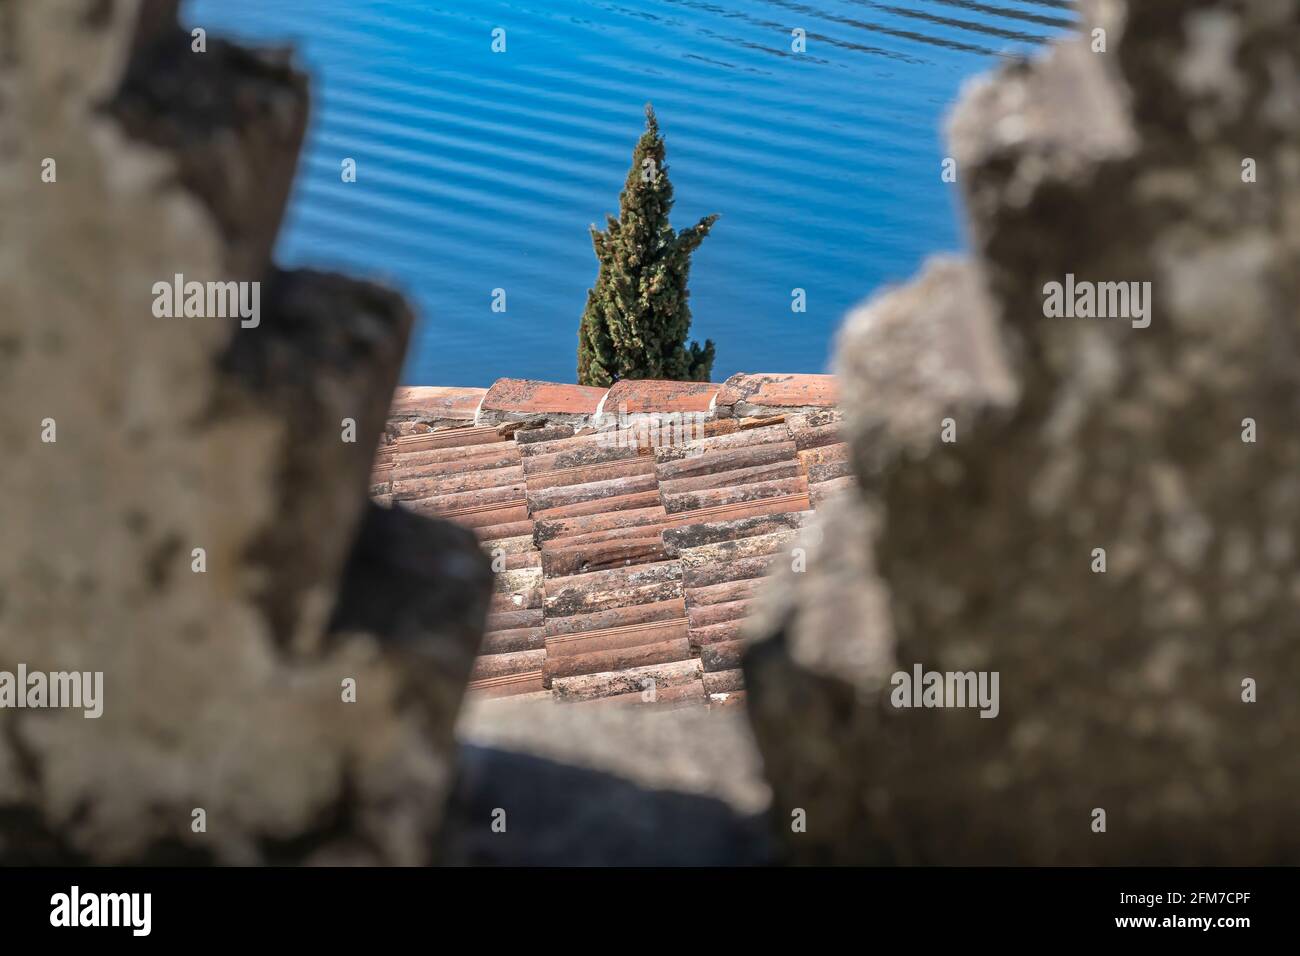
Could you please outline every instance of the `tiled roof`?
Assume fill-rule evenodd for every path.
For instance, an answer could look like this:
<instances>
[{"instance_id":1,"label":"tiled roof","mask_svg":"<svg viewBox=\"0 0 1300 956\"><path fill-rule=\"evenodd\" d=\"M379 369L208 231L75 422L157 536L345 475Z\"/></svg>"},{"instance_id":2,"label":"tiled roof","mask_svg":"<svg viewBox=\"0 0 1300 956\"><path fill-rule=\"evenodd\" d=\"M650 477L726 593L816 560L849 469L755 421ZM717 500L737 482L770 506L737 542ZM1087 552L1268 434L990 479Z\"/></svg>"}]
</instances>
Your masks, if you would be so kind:
<instances>
[{"instance_id":1,"label":"tiled roof","mask_svg":"<svg viewBox=\"0 0 1300 956\"><path fill-rule=\"evenodd\" d=\"M528 695L565 701L649 703L651 680L655 705L730 704L743 699L739 634L750 600L773 558L784 555L820 500L850 483L846 445L840 439L831 377L810 375L737 375L724 384L644 381L623 381L608 390L503 378L488 389L398 389L387 440L376 456L372 493L379 501L457 522L476 531L496 570L496 588L482 650L473 675L472 692L493 697Z\"/></svg>"}]
</instances>

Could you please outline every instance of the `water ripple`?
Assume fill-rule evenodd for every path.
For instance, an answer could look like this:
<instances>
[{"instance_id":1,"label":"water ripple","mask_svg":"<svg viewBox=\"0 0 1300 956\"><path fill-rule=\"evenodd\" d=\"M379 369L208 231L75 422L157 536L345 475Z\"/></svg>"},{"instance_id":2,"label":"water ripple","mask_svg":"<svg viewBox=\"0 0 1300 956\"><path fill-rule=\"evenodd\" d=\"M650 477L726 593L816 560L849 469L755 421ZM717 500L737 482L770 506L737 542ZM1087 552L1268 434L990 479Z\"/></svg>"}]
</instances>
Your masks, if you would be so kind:
<instances>
[{"instance_id":1,"label":"water ripple","mask_svg":"<svg viewBox=\"0 0 1300 956\"><path fill-rule=\"evenodd\" d=\"M1078 26L1070 0L556 0L445 0L187 0L183 16L211 31L265 43L292 42L314 79L312 124L277 254L287 264L337 268L387 281L410 295L421 313L404 378L413 383L484 385L504 375L572 381L577 321L596 268L587 228L615 211L646 101L654 101L667 139L679 228L712 211L723 216L696 256L692 273L693 335L717 342L716 380L739 370L822 371L842 313L871 289L907 278L926 254L962 245L952 185L940 181L942 115L965 79ZM507 289L508 312L490 312L491 289ZM507 53L491 52L491 31L506 29ZM794 288L807 291L807 313L789 310ZM342 159L357 160L357 182L341 181ZM800 53L792 42L799 29L807 42Z\"/></svg>"}]
</instances>

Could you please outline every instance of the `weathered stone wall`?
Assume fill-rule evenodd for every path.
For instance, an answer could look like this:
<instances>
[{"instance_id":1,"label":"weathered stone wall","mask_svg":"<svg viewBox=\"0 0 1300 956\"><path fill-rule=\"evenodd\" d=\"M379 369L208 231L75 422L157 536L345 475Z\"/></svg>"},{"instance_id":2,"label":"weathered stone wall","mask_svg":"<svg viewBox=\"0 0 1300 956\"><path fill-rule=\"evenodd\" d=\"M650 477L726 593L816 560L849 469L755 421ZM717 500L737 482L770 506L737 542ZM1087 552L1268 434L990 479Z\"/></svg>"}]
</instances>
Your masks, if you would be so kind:
<instances>
[{"instance_id":1,"label":"weathered stone wall","mask_svg":"<svg viewBox=\"0 0 1300 956\"><path fill-rule=\"evenodd\" d=\"M967 89L949 131L974 243L972 261L935 261L916 284L882 295L850 317L839 342L838 375L864 501L853 536L829 531L816 565L776 600L746 661L751 713L775 795L773 824L796 862L1237 864L1300 863L1300 632L1300 321L1300 6L1294 0L1242 3L1176 0L1086 4L1083 32L1035 62L1010 66ZM999 672L1000 713L987 720L972 709L904 709L891 706L891 675L919 663L929 670ZM1045 283L1076 280L1151 282L1151 319L1045 317ZM884 588L880 615L852 614L851 587L831 581L856 566L863 588ZM790 827L796 809L806 811L806 833Z\"/></svg>"},{"instance_id":2,"label":"weathered stone wall","mask_svg":"<svg viewBox=\"0 0 1300 956\"><path fill-rule=\"evenodd\" d=\"M0 860L8 862L298 862L312 858L427 863L450 782L453 719L481 635L491 572L468 531L366 505L368 474L405 348L412 317L398 296L338 276L278 271L269 260L308 114L306 83L284 55L251 53L209 36L205 53L194 52L165 0L6 0L0 4L0 523L0 669L103 671L103 715L87 720L80 710L0 710ZM153 284L185 280L260 282L260 320L155 316ZM356 703L343 701L346 678L356 680ZM195 832L193 810L206 812L206 832Z\"/></svg>"}]
</instances>

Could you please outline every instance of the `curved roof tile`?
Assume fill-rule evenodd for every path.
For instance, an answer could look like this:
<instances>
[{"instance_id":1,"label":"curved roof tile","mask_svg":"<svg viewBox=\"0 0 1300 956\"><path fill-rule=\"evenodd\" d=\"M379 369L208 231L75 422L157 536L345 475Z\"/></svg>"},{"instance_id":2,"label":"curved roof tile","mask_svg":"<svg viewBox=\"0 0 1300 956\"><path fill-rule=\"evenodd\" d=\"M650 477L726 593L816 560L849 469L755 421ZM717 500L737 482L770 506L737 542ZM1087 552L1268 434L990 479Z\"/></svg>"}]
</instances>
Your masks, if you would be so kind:
<instances>
[{"instance_id":1,"label":"curved roof tile","mask_svg":"<svg viewBox=\"0 0 1300 956\"><path fill-rule=\"evenodd\" d=\"M799 409L813 409L833 406L838 398L833 375L761 373L738 373L727 380L718 392L715 403L719 416L741 417L781 413Z\"/></svg>"},{"instance_id":2,"label":"curved roof tile","mask_svg":"<svg viewBox=\"0 0 1300 956\"><path fill-rule=\"evenodd\" d=\"M488 390L480 387L407 386L396 388L389 412L390 419L401 421L469 422L473 420L479 405Z\"/></svg>"},{"instance_id":3,"label":"curved roof tile","mask_svg":"<svg viewBox=\"0 0 1300 956\"><path fill-rule=\"evenodd\" d=\"M495 424L543 416L556 421L584 420L594 414L606 393L606 389L570 384L554 383L523 379L501 378L494 383L483 398L476 420L478 424Z\"/></svg>"},{"instance_id":4,"label":"curved roof tile","mask_svg":"<svg viewBox=\"0 0 1300 956\"><path fill-rule=\"evenodd\" d=\"M708 412L714 397L722 386L716 383L655 380L621 380L609 389L602 411L608 415L617 415L623 405L628 414L647 413Z\"/></svg>"}]
</instances>

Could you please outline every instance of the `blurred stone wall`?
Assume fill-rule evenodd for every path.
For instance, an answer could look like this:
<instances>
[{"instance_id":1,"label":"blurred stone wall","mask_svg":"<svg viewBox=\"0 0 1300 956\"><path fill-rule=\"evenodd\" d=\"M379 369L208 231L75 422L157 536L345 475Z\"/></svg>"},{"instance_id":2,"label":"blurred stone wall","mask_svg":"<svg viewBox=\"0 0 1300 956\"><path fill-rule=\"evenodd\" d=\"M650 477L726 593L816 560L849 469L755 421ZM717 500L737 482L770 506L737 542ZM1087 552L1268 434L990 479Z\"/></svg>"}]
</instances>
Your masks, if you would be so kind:
<instances>
[{"instance_id":1,"label":"blurred stone wall","mask_svg":"<svg viewBox=\"0 0 1300 956\"><path fill-rule=\"evenodd\" d=\"M0 670L102 672L102 716L86 719L81 709L0 709L0 860L7 862L428 862L451 781L452 726L486 615L491 572L469 532L366 504L368 472L398 375L412 319L402 300L383 289L331 275L280 271L269 261L308 115L307 84L284 53L251 53L210 36L200 51L166 0L3 0L0 17ZM256 317L159 316L154 285L184 281L259 283Z\"/></svg>"},{"instance_id":2,"label":"blurred stone wall","mask_svg":"<svg viewBox=\"0 0 1300 956\"><path fill-rule=\"evenodd\" d=\"M952 118L949 137L974 248L970 258L933 260L914 283L878 296L848 318L837 351L842 403L863 494L826 526L817 561L775 591L745 664L751 714L775 796L771 822L788 858L799 862L954 863L1293 864L1300 861L1300 561L1300 6L1293 0L1114 0L1083 5L1083 29L1036 62L1012 64L968 87ZM986 719L970 707L898 707L893 696L917 663L927 672L999 674L998 713ZM1052 317L1049 283L1150 283L1150 308L1108 318Z\"/></svg>"}]
</instances>

